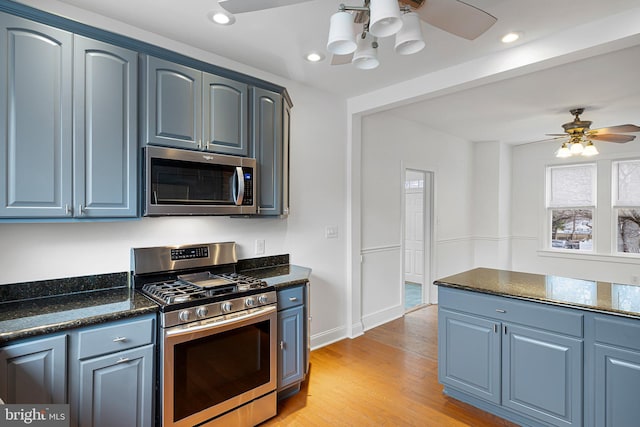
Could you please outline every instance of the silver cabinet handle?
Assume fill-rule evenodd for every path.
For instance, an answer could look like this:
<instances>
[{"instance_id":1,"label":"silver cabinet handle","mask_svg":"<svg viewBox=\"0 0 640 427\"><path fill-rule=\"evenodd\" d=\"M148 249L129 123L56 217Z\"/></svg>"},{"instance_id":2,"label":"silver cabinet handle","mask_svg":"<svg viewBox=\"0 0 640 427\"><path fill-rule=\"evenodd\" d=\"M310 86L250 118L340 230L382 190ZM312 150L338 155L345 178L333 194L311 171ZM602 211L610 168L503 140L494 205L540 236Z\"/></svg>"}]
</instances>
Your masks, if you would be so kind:
<instances>
[{"instance_id":1,"label":"silver cabinet handle","mask_svg":"<svg viewBox=\"0 0 640 427\"><path fill-rule=\"evenodd\" d=\"M71 206L68 205L70 204L65 204L65 215L69 216L72 215L72 210Z\"/></svg>"},{"instance_id":2,"label":"silver cabinet handle","mask_svg":"<svg viewBox=\"0 0 640 427\"><path fill-rule=\"evenodd\" d=\"M86 210L84 206L81 204L79 204L78 209L79 214L82 215L86 214Z\"/></svg>"},{"instance_id":3,"label":"silver cabinet handle","mask_svg":"<svg viewBox=\"0 0 640 427\"><path fill-rule=\"evenodd\" d=\"M499 313L506 313L506 310L500 309L496 309L495 311Z\"/></svg>"},{"instance_id":4,"label":"silver cabinet handle","mask_svg":"<svg viewBox=\"0 0 640 427\"><path fill-rule=\"evenodd\" d=\"M284 341L281 341L280 344L280 349L283 350L284 350Z\"/></svg>"},{"instance_id":5,"label":"silver cabinet handle","mask_svg":"<svg viewBox=\"0 0 640 427\"><path fill-rule=\"evenodd\" d=\"M127 338L125 337L117 337L113 339L113 342L123 342L127 341Z\"/></svg>"},{"instance_id":6,"label":"silver cabinet handle","mask_svg":"<svg viewBox=\"0 0 640 427\"><path fill-rule=\"evenodd\" d=\"M289 297L289 301L293 302L298 300L297 297Z\"/></svg>"},{"instance_id":7,"label":"silver cabinet handle","mask_svg":"<svg viewBox=\"0 0 640 427\"><path fill-rule=\"evenodd\" d=\"M125 363L129 361L130 359L126 357L120 357L116 363L117 364Z\"/></svg>"}]
</instances>

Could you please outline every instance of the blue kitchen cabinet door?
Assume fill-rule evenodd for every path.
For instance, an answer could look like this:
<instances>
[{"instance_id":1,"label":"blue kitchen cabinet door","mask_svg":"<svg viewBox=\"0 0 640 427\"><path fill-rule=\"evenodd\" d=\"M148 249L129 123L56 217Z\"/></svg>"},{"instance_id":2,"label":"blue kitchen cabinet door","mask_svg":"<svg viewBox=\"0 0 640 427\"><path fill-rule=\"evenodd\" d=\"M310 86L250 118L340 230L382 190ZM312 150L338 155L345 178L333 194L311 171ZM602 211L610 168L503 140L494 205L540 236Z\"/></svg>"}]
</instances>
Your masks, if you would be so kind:
<instances>
[{"instance_id":1,"label":"blue kitchen cabinet door","mask_svg":"<svg viewBox=\"0 0 640 427\"><path fill-rule=\"evenodd\" d=\"M502 405L550 424L560 426L573 425L582 426L583 341L581 340L518 325L504 324L504 333L502 347L503 354L502 389Z\"/></svg>"},{"instance_id":2,"label":"blue kitchen cabinet door","mask_svg":"<svg viewBox=\"0 0 640 427\"><path fill-rule=\"evenodd\" d=\"M5 403L14 404L62 404L67 403L67 386L66 353L67 335L58 335L45 338L32 339L21 343L11 344L0 349L0 397Z\"/></svg>"},{"instance_id":3,"label":"blue kitchen cabinet door","mask_svg":"<svg viewBox=\"0 0 640 427\"><path fill-rule=\"evenodd\" d=\"M252 88L252 146L253 156L257 159L259 177L257 181L258 187L257 191L258 197L258 215L277 216L286 214L283 204L283 195L282 186L284 177L283 152L284 147L282 134L283 128L282 95L259 88Z\"/></svg>"},{"instance_id":4,"label":"blue kitchen cabinet door","mask_svg":"<svg viewBox=\"0 0 640 427\"><path fill-rule=\"evenodd\" d=\"M456 312L440 308L438 313L439 319L439 351L439 379L442 384L452 387L493 403L499 404L501 398L500 369L501 363L500 356L501 340L499 322L480 317Z\"/></svg>"},{"instance_id":5,"label":"blue kitchen cabinet door","mask_svg":"<svg viewBox=\"0 0 640 427\"><path fill-rule=\"evenodd\" d=\"M143 427L151 427L153 423L153 395L154 391L153 370L154 344L149 345L85 360L80 362L79 394L78 407L78 426L107 427L120 426Z\"/></svg>"},{"instance_id":6,"label":"blue kitchen cabinet door","mask_svg":"<svg viewBox=\"0 0 640 427\"><path fill-rule=\"evenodd\" d=\"M304 352L305 352L304 333L304 305L298 305L278 312L278 335L280 342L280 354L278 360L278 389L281 390L295 383L303 380L305 375Z\"/></svg>"},{"instance_id":7,"label":"blue kitchen cabinet door","mask_svg":"<svg viewBox=\"0 0 640 427\"><path fill-rule=\"evenodd\" d=\"M72 33L10 15L0 13L0 69L0 205L0 217L10 218L39 217L61 217L70 216L72 211L72 120Z\"/></svg>"},{"instance_id":8,"label":"blue kitchen cabinet door","mask_svg":"<svg viewBox=\"0 0 640 427\"><path fill-rule=\"evenodd\" d=\"M599 427L632 427L638 425L640 418L640 402L638 396L638 392L640 385L640 352L626 349L599 344L595 344L595 425ZM638 342L631 344L638 346Z\"/></svg>"},{"instance_id":9,"label":"blue kitchen cabinet door","mask_svg":"<svg viewBox=\"0 0 640 427\"><path fill-rule=\"evenodd\" d=\"M74 37L74 161L73 180L75 217L136 217L137 210L137 53L132 51L80 36Z\"/></svg>"},{"instance_id":10,"label":"blue kitchen cabinet door","mask_svg":"<svg viewBox=\"0 0 640 427\"><path fill-rule=\"evenodd\" d=\"M143 59L143 98L139 101L143 103L142 128L142 144L147 144L189 149L202 149L202 72L176 63L145 55Z\"/></svg>"},{"instance_id":11,"label":"blue kitchen cabinet door","mask_svg":"<svg viewBox=\"0 0 640 427\"><path fill-rule=\"evenodd\" d=\"M203 132L206 150L219 153L247 157L249 153L248 88L246 84L203 72L203 123L204 127Z\"/></svg>"}]
</instances>

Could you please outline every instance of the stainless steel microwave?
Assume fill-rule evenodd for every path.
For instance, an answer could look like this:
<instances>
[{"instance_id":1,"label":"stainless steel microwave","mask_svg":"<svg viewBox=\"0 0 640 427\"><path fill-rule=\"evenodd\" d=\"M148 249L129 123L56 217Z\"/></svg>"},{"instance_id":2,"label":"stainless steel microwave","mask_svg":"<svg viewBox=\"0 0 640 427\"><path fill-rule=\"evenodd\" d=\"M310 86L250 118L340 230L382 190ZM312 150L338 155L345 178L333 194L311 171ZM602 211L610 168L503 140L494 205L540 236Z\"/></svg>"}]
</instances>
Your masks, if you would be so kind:
<instances>
[{"instance_id":1,"label":"stainless steel microwave","mask_svg":"<svg viewBox=\"0 0 640 427\"><path fill-rule=\"evenodd\" d=\"M257 210L254 197L256 185L256 160L252 158L240 157L180 149L148 146L143 149L144 153L143 173L144 177L143 198L143 216L185 215L238 215L255 214Z\"/></svg>"}]
</instances>

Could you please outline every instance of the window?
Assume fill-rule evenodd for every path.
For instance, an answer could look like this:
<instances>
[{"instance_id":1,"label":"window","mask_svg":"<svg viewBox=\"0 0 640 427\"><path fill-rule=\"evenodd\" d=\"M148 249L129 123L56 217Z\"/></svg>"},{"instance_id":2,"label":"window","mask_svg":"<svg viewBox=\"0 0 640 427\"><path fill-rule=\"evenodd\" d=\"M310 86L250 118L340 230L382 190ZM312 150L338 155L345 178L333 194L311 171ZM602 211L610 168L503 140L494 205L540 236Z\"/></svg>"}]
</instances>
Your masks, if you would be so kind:
<instances>
[{"instance_id":1,"label":"window","mask_svg":"<svg viewBox=\"0 0 640 427\"><path fill-rule=\"evenodd\" d=\"M614 212L614 216L617 220L616 225L617 236L616 241L616 249L618 253L627 253L640 254L640 160L626 160L622 161L614 161L612 165L613 182L612 203Z\"/></svg>"},{"instance_id":2,"label":"window","mask_svg":"<svg viewBox=\"0 0 640 427\"><path fill-rule=\"evenodd\" d=\"M550 247L554 249L589 251L593 251L593 227L596 196L595 192L596 164L579 164L564 166L551 166L547 168L547 206L550 235Z\"/></svg>"}]
</instances>

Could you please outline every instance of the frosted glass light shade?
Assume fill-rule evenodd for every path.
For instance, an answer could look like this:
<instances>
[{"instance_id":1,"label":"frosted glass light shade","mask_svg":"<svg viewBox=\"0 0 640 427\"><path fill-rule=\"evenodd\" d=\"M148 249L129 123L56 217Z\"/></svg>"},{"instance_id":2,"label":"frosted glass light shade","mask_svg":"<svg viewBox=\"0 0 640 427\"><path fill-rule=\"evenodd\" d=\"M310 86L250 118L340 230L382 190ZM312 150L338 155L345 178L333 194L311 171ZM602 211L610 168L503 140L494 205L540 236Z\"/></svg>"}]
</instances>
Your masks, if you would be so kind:
<instances>
[{"instance_id":1,"label":"frosted glass light shade","mask_svg":"<svg viewBox=\"0 0 640 427\"><path fill-rule=\"evenodd\" d=\"M379 61L377 57L377 49L373 47L373 37L367 34L365 38L358 38L357 48L353 57L352 62L356 68L366 70L373 69L379 66Z\"/></svg>"},{"instance_id":2,"label":"frosted glass light shade","mask_svg":"<svg viewBox=\"0 0 640 427\"><path fill-rule=\"evenodd\" d=\"M328 36L327 50L333 54L340 55L345 55L353 53L356 50L357 46L355 39L354 19L353 15L347 12L339 11L332 15L330 21L329 38Z\"/></svg>"},{"instance_id":3,"label":"frosted glass light shade","mask_svg":"<svg viewBox=\"0 0 640 427\"><path fill-rule=\"evenodd\" d=\"M571 152L566 142L564 143L563 143L561 147L556 154L556 157L561 158L566 158L571 156Z\"/></svg>"},{"instance_id":4,"label":"frosted glass light shade","mask_svg":"<svg viewBox=\"0 0 640 427\"><path fill-rule=\"evenodd\" d=\"M589 157L592 156L599 154L599 153L592 141L589 140L583 150L581 155Z\"/></svg>"},{"instance_id":5,"label":"frosted glass light shade","mask_svg":"<svg viewBox=\"0 0 640 427\"><path fill-rule=\"evenodd\" d=\"M395 50L397 54L407 55L419 52L425 47L419 16L415 12L410 12L403 15L402 16L403 25L395 37Z\"/></svg>"},{"instance_id":6,"label":"frosted glass light shade","mask_svg":"<svg viewBox=\"0 0 640 427\"><path fill-rule=\"evenodd\" d=\"M579 142L572 142L570 146L570 151L572 155L580 154L583 152L584 148L584 146Z\"/></svg>"},{"instance_id":7,"label":"frosted glass light shade","mask_svg":"<svg viewBox=\"0 0 640 427\"><path fill-rule=\"evenodd\" d=\"M403 25L399 6L397 0L371 0L369 8L370 8L370 14L369 31L373 36L380 37L385 37L393 35L397 33Z\"/></svg>"}]
</instances>

